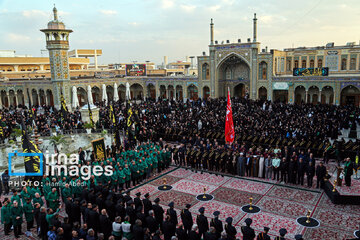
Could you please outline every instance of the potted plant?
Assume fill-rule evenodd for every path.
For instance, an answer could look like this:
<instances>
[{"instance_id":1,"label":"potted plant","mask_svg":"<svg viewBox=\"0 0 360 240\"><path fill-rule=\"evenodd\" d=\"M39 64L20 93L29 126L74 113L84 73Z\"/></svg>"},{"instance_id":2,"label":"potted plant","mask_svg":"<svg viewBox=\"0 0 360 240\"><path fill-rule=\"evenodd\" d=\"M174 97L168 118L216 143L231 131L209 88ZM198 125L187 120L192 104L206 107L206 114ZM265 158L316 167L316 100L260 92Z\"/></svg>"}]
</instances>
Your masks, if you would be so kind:
<instances>
[{"instance_id":1,"label":"potted plant","mask_svg":"<svg viewBox=\"0 0 360 240\"><path fill-rule=\"evenodd\" d=\"M56 152L59 152L59 147L61 150L61 146L64 142L65 144L65 139L63 135L54 135L56 136L51 136L50 139L50 144L53 145L54 148Z\"/></svg>"},{"instance_id":2,"label":"potted plant","mask_svg":"<svg viewBox=\"0 0 360 240\"><path fill-rule=\"evenodd\" d=\"M52 130L51 128L52 136L57 136L56 128L52 128Z\"/></svg>"},{"instance_id":3,"label":"potted plant","mask_svg":"<svg viewBox=\"0 0 360 240\"><path fill-rule=\"evenodd\" d=\"M105 128L101 133L101 136L104 137L108 132Z\"/></svg>"},{"instance_id":4,"label":"potted plant","mask_svg":"<svg viewBox=\"0 0 360 240\"><path fill-rule=\"evenodd\" d=\"M84 127L86 130L87 134L90 134L91 132L92 127L93 129L93 125L90 123L86 123L85 122Z\"/></svg>"},{"instance_id":5,"label":"potted plant","mask_svg":"<svg viewBox=\"0 0 360 240\"><path fill-rule=\"evenodd\" d=\"M18 128L14 128L12 133L11 134L12 137L15 137L17 142L21 142L22 130Z\"/></svg>"}]
</instances>

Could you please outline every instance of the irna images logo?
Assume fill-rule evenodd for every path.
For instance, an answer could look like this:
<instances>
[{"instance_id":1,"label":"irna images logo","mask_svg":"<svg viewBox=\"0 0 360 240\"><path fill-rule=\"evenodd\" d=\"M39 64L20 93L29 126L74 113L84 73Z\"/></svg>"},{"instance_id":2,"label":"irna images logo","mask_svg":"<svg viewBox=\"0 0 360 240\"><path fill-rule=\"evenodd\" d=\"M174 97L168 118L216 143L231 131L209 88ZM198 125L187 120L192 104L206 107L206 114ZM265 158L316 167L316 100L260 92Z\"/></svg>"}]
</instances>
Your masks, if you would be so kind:
<instances>
[{"instance_id":1,"label":"irna images logo","mask_svg":"<svg viewBox=\"0 0 360 240\"><path fill-rule=\"evenodd\" d=\"M9 176L43 176L43 154L41 153L18 153L16 150L15 152L9 153L8 156L8 166ZM12 162L14 159L14 157L24 157L25 169L29 170L25 172L13 172L12 169Z\"/></svg>"}]
</instances>

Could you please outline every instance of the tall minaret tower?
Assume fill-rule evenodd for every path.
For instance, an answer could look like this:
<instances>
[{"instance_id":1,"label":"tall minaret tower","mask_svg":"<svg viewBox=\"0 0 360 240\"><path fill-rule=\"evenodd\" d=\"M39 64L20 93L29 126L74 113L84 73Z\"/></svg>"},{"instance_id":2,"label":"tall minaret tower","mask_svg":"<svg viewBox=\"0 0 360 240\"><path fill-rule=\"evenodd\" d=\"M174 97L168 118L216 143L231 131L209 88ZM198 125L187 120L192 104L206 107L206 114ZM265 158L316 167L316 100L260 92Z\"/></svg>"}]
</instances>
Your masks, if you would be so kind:
<instances>
[{"instance_id":1,"label":"tall minaret tower","mask_svg":"<svg viewBox=\"0 0 360 240\"><path fill-rule=\"evenodd\" d=\"M60 109L60 96L61 92L63 93L68 109L71 109L70 98L70 92L71 90L69 84L70 79L68 55L69 45L69 34L73 31L65 28L65 24L58 19L58 13L56 8L54 5L53 12L53 19L48 24L47 29L39 30L45 33L46 39L46 47L49 52L50 65L51 71L51 79L53 86L54 105L58 109Z\"/></svg>"}]
</instances>

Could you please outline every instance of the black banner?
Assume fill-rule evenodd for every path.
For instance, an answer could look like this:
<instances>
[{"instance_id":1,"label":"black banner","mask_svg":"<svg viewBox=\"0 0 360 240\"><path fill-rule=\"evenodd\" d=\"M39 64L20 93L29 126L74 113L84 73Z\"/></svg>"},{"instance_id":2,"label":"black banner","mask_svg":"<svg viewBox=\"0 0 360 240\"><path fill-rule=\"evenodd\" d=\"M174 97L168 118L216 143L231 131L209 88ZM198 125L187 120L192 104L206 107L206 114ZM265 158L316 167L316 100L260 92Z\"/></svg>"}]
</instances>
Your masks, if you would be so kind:
<instances>
[{"instance_id":1,"label":"black banner","mask_svg":"<svg viewBox=\"0 0 360 240\"><path fill-rule=\"evenodd\" d=\"M95 159L98 160L106 160L107 156L106 157L106 152L104 138L101 138L99 139L94 140L90 143L92 143L93 150L95 155Z\"/></svg>"},{"instance_id":2,"label":"black banner","mask_svg":"<svg viewBox=\"0 0 360 240\"><path fill-rule=\"evenodd\" d=\"M2 125L2 117L0 114L0 138L4 137L4 131Z\"/></svg>"},{"instance_id":3,"label":"black banner","mask_svg":"<svg viewBox=\"0 0 360 240\"><path fill-rule=\"evenodd\" d=\"M293 76L328 76L329 72L329 68L328 67L325 67L321 68L294 68L293 71Z\"/></svg>"},{"instance_id":4,"label":"black banner","mask_svg":"<svg viewBox=\"0 0 360 240\"><path fill-rule=\"evenodd\" d=\"M67 110L65 99L62 92L61 93L60 97L61 107L61 120L63 124L64 120L67 118L68 112L68 108Z\"/></svg>"},{"instance_id":5,"label":"black banner","mask_svg":"<svg viewBox=\"0 0 360 240\"><path fill-rule=\"evenodd\" d=\"M29 153L42 154L42 153L38 148L30 139L26 130L25 124L24 123L22 118L22 143L23 153ZM39 173L40 171L40 156L25 156L24 159L25 169L26 173Z\"/></svg>"}]
</instances>

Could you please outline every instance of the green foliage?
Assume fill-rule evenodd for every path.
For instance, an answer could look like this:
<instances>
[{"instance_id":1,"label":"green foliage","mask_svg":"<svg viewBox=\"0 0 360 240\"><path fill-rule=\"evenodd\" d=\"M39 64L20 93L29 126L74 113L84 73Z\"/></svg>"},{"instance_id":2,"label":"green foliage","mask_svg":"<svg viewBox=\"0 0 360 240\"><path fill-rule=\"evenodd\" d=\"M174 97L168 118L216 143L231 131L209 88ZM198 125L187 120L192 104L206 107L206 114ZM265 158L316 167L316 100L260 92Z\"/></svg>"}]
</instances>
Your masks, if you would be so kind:
<instances>
[{"instance_id":1,"label":"green foliage","mask_svg":"<svg viewBox=\"0 0 360 240\"><path fill-rule=\"evenodd\" d=\"M55 147L59 145L60 144L61 144L65 143L65 139L63 135L58 135L54 136L51 136L50 139L50 144L51 144Z\"/></svg>"},{"instance_id":2,"label":"green foliage","mask_svg":"<svg viewBox=\"0 0 360 240\"><path fill-rule=\"evenodd\" d=\"M92 129L93 128L93 124L89 123L85 123L84 126L85 129Z\"/></svg>"}]
</instances>

